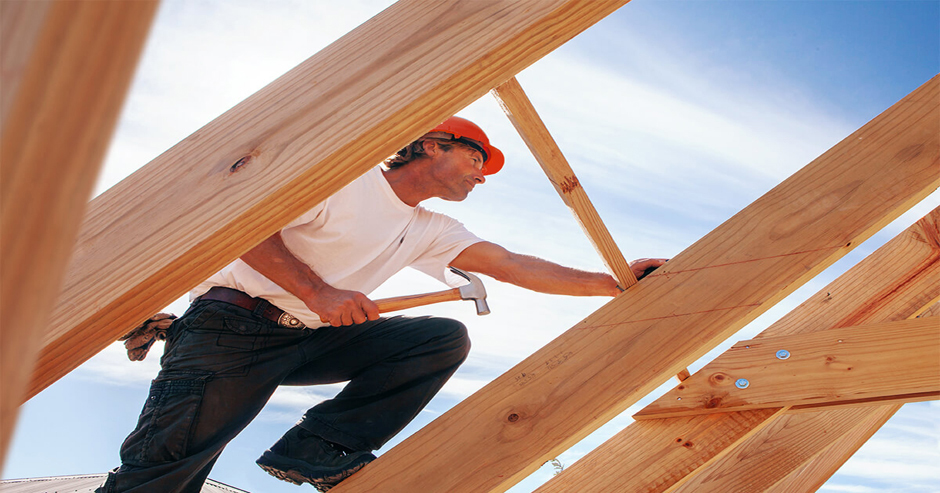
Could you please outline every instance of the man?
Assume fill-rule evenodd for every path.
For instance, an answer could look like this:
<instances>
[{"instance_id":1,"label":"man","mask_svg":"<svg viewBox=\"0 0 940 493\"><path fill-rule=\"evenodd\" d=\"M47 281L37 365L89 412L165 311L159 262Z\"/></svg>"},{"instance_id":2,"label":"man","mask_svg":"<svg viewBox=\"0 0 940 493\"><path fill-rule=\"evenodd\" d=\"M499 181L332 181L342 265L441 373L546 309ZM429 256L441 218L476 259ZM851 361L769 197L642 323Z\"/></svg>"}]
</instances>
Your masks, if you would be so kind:
<instances>
[{"instance_id":1,"label":"man","mask_svg":"<svg viewBox=\"0 0 940 493\"><path fill-rule=\"evenodd\" d=\"M431 196L459 202L503 165L504 157L479 127L463 118L451 117L386 161L387 169L376 167L302 216L194 289L191 308L169 328L162 369L154 382L138 423L121 448L122 466L111 473L99 492L197 492L224 446L258 414L278 385L311 385L349 381L338 395L309 409L301 420L256 461L274 477L298 484L308 482L324 492L374 459L373 453L415 417L466 358L470 344L465 327L457 321L439 318L380 317L376 304L365 295L407 265L443 280L446 267L452 266L545 293L613 296L621 291L612 276L568 268L537 258L514 253L476 237L453 219L418 206ZM648 259L632 264L637 275L664 262Z\"/></svg>"}]
</instances>

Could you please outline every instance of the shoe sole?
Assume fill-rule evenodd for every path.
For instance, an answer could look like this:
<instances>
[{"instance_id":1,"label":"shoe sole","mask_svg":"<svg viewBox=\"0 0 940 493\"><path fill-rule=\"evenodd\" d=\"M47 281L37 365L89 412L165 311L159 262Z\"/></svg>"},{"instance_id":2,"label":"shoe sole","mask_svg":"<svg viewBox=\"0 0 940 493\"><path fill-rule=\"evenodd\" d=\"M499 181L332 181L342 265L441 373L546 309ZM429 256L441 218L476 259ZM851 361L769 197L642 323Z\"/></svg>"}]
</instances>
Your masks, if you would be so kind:
<instances>
[{"instance_id":1,"label":"shoe sole","mask_svg":"<svg viewBox=\"0 0 940 493\"><path fill-rule=\"evenodd\" d=\"M375 459L374 455L368 452L359 452L348 465L337 468L316 467L304 462L286 457L267 451L255 462L269 474L280 480L299 485L306 483L312 484L318 491L325 492L350 476Z\"/></svg>"}]
</instances>

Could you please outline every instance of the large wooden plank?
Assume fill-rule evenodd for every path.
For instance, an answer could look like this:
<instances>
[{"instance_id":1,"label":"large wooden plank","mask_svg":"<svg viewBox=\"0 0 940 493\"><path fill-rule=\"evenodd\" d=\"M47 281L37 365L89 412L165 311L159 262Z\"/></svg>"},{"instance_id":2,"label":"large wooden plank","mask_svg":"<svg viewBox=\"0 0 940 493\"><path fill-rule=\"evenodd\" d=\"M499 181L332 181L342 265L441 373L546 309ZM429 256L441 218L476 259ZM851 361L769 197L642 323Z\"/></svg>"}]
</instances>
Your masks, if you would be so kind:
<instances>
[{"instance_id":1,"label":"large wooden plank","mask_svg":"<svg viewBox=\"0 0 940 493\"><path fill-rule=\"evenodd\" d=\"M882 426L899 410L901 406L895 404L871 408L863 420L856 425L851 432L839 438L816 455L808 460L798 467L792 468L792 472L779 479L770 486L762 490L768 493L790 493L813 492L823 485L827 479L833 475L852 454L856 451ZM768 476L766 481L762 482L759 486L764 487L780 474L773 476Z\"/></svg>"},{"instance_id":2,"label":"large wooden plank","mask_svg":"<svg viewBox=\"0 0 940 493\"><path fill-rule=\"evenodd\" d=\"M538 493L604 492L664 491L675 484L675 476L684 477L715 458L718 451L730 448L774 421L773 417L785 412L781 409L761 409L752 411L639 421L623 430L618 436L599 447L539 488ZM647 453L642 445L659 444L655 454ZM571 484L576 479L577 485Z\"/></svg>"},{"instance_id":3,"label":"large wooden plank","mask_svg":"<svg viewBox=\"0 0 940 493\"><path fill-rule=\"evenodd\" d=\"M671 260L658 273L637 284L505 374L495 380L339 486L340 491L502 491L628 407L750 321L926 195L940 184L940 79L935 77Z\"/></svg>"},{"instance_id":4,"label":"large wooden plank","mask_svg":"<svg viewBox=\"0 0 940 493\"><path fill-rule=\"evenodd\" d=\"M512 78L493 90L493 94L528 147L562 199L572 212L608 268L624 289L636 284L637 280L628 264L567 161L520 85L516 78Z\"/></svg>"},{"instance_id":5,"label":"large wooden plank","mask_svg":"<svg viewBox=\"0 0 940 493\"><path fill-rule=\"evenodd\" d=\"M769 493L790 493L813 492L817 490L860 448L866 443L891 416L899 410L901 405L882 405L883 411L872 408L872 414L879 414L887 417L880 423L860 423L852 433L840 439L825 449L821 453L787 475L765 491ZM920 316L940 316L940 301L930 306Z\"/></svg>"},{"instance_id":6,"label":"large wooden plank","mask_svg":"<svg viewBox=\"0 0 940 493\"><path fill-rule=\"evenodd\" d=\"M940 209L935 209L767 329L765 333L772 335L795 334L801 327L808 333L839 327L841 323L857 321L868 323L906 319L921 312L924 306L940 296L940 283L935 282L940 274ZM688 433L686 422L693 417L678 418L635 422L537 490L541 493L569 491L638 491L661 492L680 485L735 449L726 446L724 433L700 433L694 445L705 451L704 456L675 457L669 453L675 446L674 437L682 437ZM726 414L723 418L752 427L754 431L773 423L772 419L762 420L752 417L757 410ZM637 429L655 427L660 440L644 439ZM632 451L629 457L621 456L620 450ZM592 489L580 488L586 482L591 482ZM616 469L603 464L617 464Z\"/></svg>"},{"instance_id":7,"label":"large wooden plank","mask_svg":"<svg viewBox=\"0 0 940 493\"><path fill-rule=\"evenodd\" d=\"M637 420L789 406L816 407L853 403L903 399L907 401L932 400L940 396L940 317L927 317L834 329L804 334L770 337L741 341L700 370L693 376L634 415ZM748 382L746 387L737 385L740 379Z\"/></svg>"},{"instance_id":8,"label":"large wooden plank","mask_svg":"<svg viewBox=\"0 0 940 493\"><path fill-rule=\"evenodd\" d=\"M875 413L866 408L851 408L821 413L801 413L780 415L773 423L747 438L741 445L677 488L671 489L670 493L694 493L761 492L772 486L794 469L798 468L830 446L845 438L857 435L859 428L869 428L883 423L894 413L885 407L879 407ZM780 446L782 441L788 446Z\"/></svg>"},{"instance_id":9,"label":"large wooden plank","mask_svg":"<svg viewBox=\"0 0 940 493\"><path fill-rule=\"evenodd\" d=\"M473 1L401 0L239 104L91 202L44 344L30 392L31 396L83 362L132 327L415 138L627 2L623 0L489 0Z\"/></svg>"},{"instance_id":10,"label":"large wooden plank","mask_svg":"<svg viewBox=\"0 0 940 493\"><path fill-rule=\"evenodd\" d=\"M49 315L62 281L79 224L109 142L157 5L156 1L120 2L54 2L0 1L0 60L3 64L0 85L0 130L0 196L3 202L0 235L0 382L0 465L15 424L17 409L25 393Z\"/></svg>"}]
</instances>

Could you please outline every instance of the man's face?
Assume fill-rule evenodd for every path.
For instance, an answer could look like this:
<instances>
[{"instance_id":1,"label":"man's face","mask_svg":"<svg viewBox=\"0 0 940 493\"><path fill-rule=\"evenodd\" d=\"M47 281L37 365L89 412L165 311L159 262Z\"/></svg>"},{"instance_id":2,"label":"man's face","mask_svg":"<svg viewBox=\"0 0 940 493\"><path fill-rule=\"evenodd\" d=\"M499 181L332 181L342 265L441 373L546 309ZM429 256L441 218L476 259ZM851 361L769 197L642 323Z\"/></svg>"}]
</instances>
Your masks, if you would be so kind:
<instances>
[{"instance_id":1,"label":"man's face","mask_svg":"<svg viewBox=\"0 0 940 493\"><path fill-rule=\"evenodd\" d=\"M429 154L435 162L432 168L432 177L435 184L439 187L437 196L445 200L456 201L463 201L477 184L485 183L485 178L482 172L484 161L483 154L479 151L464 145L454 145L451 149L446 151L435 143L435 151Z\"/></svg>"}]
</instances>

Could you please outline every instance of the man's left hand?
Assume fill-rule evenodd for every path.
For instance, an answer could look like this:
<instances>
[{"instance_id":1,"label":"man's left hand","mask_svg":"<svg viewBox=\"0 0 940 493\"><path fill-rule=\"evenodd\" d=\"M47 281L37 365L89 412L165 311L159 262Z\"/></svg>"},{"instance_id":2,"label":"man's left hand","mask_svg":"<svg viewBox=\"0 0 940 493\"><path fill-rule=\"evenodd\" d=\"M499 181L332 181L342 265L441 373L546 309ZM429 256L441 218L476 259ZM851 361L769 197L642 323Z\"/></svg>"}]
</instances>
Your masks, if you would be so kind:
<instances>
[{"instance_id":1,"label":"man's left hand","mask_svg":"<svg viewBox=\"0 0 940 493\"><path fill-rule=\"evenodd\" d=\"M646 258L634 260L629 263L632 271L637 279L638 280L642 279L664 264L669 259L659 258L654 259Z\"/></svg>"}]
</instances>

